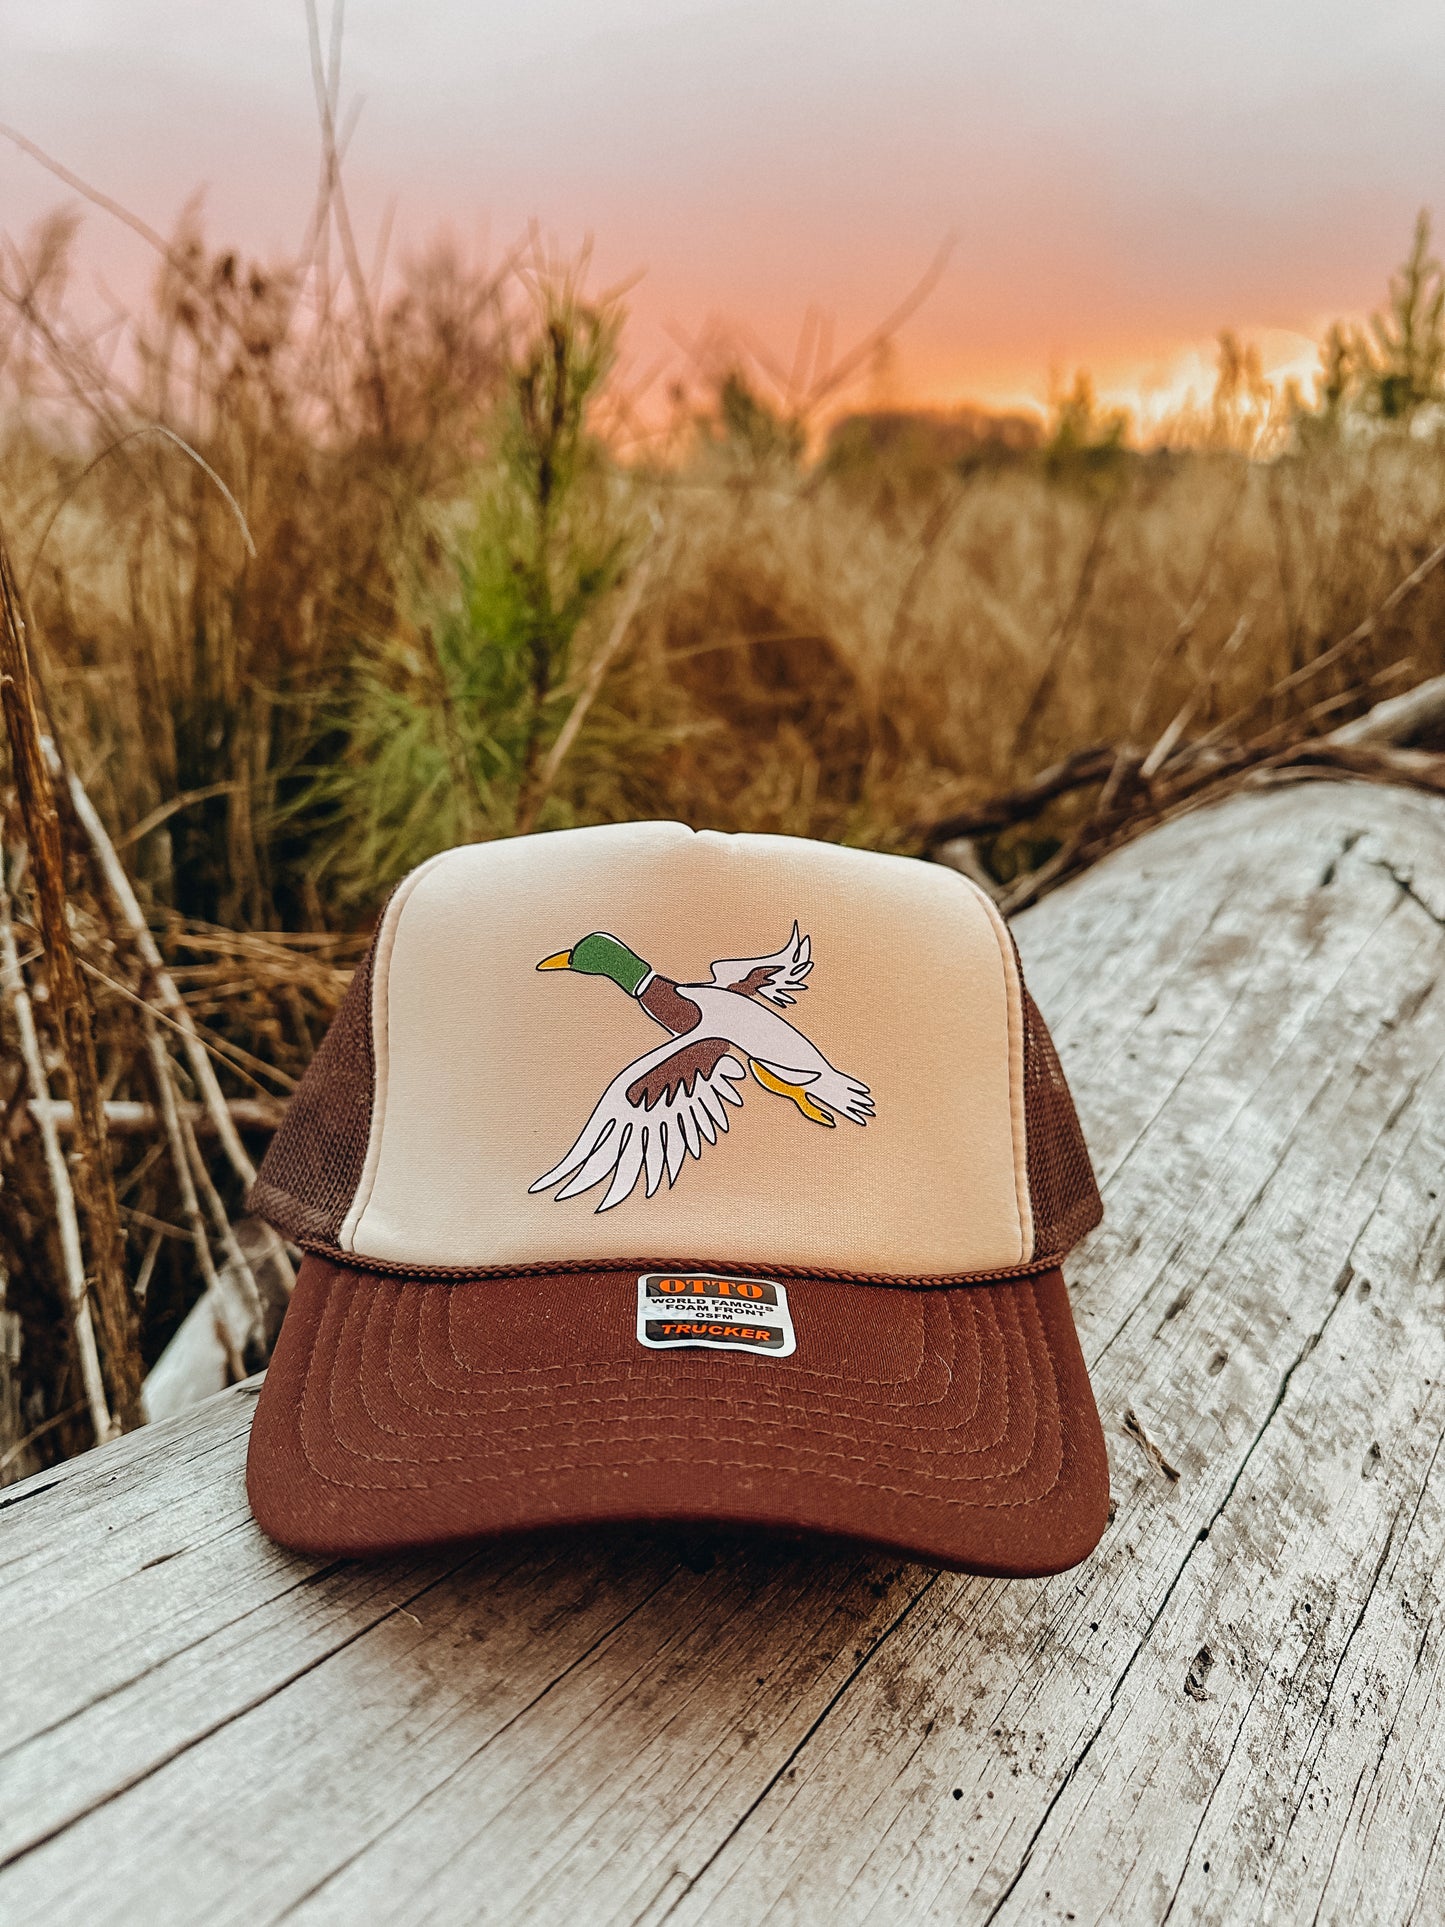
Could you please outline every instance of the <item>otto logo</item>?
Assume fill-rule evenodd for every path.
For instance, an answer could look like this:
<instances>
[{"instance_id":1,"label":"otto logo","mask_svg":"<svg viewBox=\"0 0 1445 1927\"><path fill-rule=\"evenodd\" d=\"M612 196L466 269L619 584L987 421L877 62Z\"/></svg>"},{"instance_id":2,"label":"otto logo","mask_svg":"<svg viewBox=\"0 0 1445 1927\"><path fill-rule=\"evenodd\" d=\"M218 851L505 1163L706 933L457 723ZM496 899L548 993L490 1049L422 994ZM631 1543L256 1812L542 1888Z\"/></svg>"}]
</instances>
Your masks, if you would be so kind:
<instances>
[{"instance_id":1,"label":"otto logo","mask_svg":"<svg viewBox=\"0 0 1445 1927\"><path fill-rule=\"evenodd\" d=\"M660 1277L652 1286L658 1293L673 1296L685 1294L703 1295L713 1297L736 1297L757 1301L773 1297L768 1287L756 1282L710 1278Z\"/></svg>"},{"instance_id":2,"label":"otto logo","mask_svg":"<svg viewBox=\"0 0 1445 1927\"><path fill-rule=\"evenodd\" d=\"M764 1279L659 1272L639 1276L637 1336L641 1344L660 1347L695 1345L766 1353L776 1356L789 1356L796 1348L785 1288L779 1283Z\"/></svg>"}]
</instances>

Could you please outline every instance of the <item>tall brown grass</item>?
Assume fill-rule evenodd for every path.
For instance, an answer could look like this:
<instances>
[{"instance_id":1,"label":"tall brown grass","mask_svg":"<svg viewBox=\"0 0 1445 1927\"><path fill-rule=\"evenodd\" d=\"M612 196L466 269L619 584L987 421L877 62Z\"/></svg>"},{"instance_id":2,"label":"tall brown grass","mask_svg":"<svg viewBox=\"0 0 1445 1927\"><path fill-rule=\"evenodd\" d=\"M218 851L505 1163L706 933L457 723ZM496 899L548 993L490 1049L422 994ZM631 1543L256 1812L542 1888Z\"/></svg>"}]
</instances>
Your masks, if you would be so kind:
<instances>
[{"instance_id":1,"label":"tall brown grass","mask_svg":"<svg viewBox=\"0 0 1445 1927\"><path fill-rule=\"evenodd\" d=\"M134 323L134 379L124 385L83 347L64 307L66 233L52 226L11 269L0 512L28 590L51 698L76 758L156 903L223 925L322 929L362 918L406 864L454 837L645 813L908 848L914 824L1009 784L1085 741L1152 739L1191 695L1201 729L1242 711L1336 702L1340 716L1397 680L1442 669L1441 584L1429 584L1334 678L1267 702L1266 693L1361 619L1440 537L1445 473L1435 441L1385 432L1298 435L1267 463L1229 446L1213 414L1214 446L1139 454L1082 428L1071 396L1047 448L976 459L806 459L800 437L733 375L669 464L619 461L596 427L618 315L590 307L570 281L470 271L443 250L417 261L367 329L352 312L318 313L300 267L265 273L184 233L160 268L152 309ZM587 326L600 329L578 393L531 398L574 422L571 452L541 450L520 403ZM647 583L544 795L537 783L644 557ZM557 468L538 509L538 462Z\"/></svg>"},{"instance_id":2,"label":"tall brown grass","mask_svg":"<svg viewBox=\"0 0 1445 1927\"><path fill-rule=\"evenodd\" d=\"M1186 707L1191 731L1243 735L1297 718L1323 729L1406 683L1445 671L1445 573L1432 575L1344 658L1307 672L1442 541L1445 461L1428 425L1440 369L1419 333L1335 339L1319 410L1268 394L1247 347L1226 339L1214 403L1176 426L1176 447L1140 452L1079 382L1043 424L864 420L823 440L808 397L839 393L827 369L792 396L745 356L714 360L676 401L665 459L625 438L636 414L617 369L622 310L530 245L493 270L433 247L376 289L327 274L317 246L273 269L207 246L193 224L160 249L152 302L107 346L86 333L69 300L74 227L58 219L0 260L0 508L55 726L136 879L232 1094L284 1099L336 1004L372 913L401 871L445 842L581 822L652 815L916 851L924 823L974 804L1088 743L1150 745ZM81 1443L51 1210L4 1013L0 1013L0 1149L9 1204L0 1224L0 1311L26 1334L16 1415L0 1424L38 1434L0 1479ZM130 1277L147 1284L143 1348L150 1363L200 1290L167 1168L142 1137L116 1150ZM129 993L106 987L105 929L80 916L76 937L93 968L107 1097L144 1101ZM1034 864L1069 827L1068 806L983 851L1000 877ZM16 924L33 975L38 954L22 894ZM1435 298L1417 236L1416 306ZM7 860L21 839L6 798Z\"/></svg>"},{"instance_id":3,"label":"tall brown grass","mask_svg":"<svg viewBox=\"0 0 1445 1927\"><path fill-rule=\"evenodd\" d=\"M165 251L149 310L135 318L122 357L103 361L66 307L71 232L58 221L43 228L0 285L10 327L0 338L4 439L0 454L0 507L35 620L53 697L119 830L170 808L163 827L134 840L131 856L159 898L223 923L319 922L325 912L310 887L305 828L293 811L325 736L330 701L364 639L386 634L398 618L402 588L436 539L423 520L430 504L461 495L486 451L485 426L508 366L508 320L500 278L467 270L444 248L422 257L380 312L363 317L313 281L303 260L269 270L207 247L189 227Z\"/></svg>"}]
</instances>

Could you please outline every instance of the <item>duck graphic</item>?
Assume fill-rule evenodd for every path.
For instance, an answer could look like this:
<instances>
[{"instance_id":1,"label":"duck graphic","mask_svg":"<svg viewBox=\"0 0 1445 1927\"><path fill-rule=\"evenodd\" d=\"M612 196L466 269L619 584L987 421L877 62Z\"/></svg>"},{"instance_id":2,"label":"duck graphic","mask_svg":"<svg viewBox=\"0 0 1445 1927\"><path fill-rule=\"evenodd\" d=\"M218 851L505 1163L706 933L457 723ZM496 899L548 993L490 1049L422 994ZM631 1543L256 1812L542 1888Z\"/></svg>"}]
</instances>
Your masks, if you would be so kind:
<instances>
[{"instance_id":1,"label":"duck graphic","mask_svg":"<svg viewBox=\"0 0 1445 1927\"><path fill-rule=\"evenodd\" d=\"M802 1032L778 1013L807 988L812 946L795 921L789 941L772 956L714 961L708 983L678 983L657 973L618 937L594 931L573 946L541 960L535 968L607 977L638 1002L668 1038L629 1064L608 1085L576 1141L561 1161L528 1187L533 1194L558 1186L555 1202L572 1199L611 1179L596 1211L610 1210L629 1198L645 1173L645 1195L652 1198L665 1175L671 1186L688 1156L697 1158L728 1129L728 1106L739 1106L749 1070L762 1089L791 1101L805 1119L834 1129L837 1114L864 1126L875 1110L867 1084L835 1068Z\"/></svg>"}]
</instances>

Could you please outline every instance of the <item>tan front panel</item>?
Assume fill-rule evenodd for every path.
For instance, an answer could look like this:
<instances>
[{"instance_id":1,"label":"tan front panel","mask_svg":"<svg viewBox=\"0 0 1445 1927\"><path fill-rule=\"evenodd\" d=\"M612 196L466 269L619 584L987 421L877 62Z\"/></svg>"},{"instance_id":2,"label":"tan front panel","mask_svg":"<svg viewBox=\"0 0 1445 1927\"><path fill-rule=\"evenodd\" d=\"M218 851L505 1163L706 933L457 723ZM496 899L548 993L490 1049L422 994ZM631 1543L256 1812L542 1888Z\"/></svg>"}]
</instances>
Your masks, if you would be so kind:
<instances>
[{"instance_id":1,"label":"tan front panel","mask_svg":"<svg viewBox=\"0 0 1445 1927\"><path fill-rule=\"evenodd\" d=\"M959 876L936 866L784 838L698 834L673 823L581 830L464 848L432 860L398 893L379 938L374 1003L378 1096L365 1172L340 1242L361 1255L424 1265L493 1266L654 1257L911 1276L1005 1268L1032 1255L1023 1130L1020 1003L1012 950L991 905ZM596 932L610 933L662 978L709 987L694 1058L668 1070L670 1033L614 977L536 965ZM709 984L715 960L770 960L787 951L795 923L810 942L812 969L768 981L806 985L785 1008ZM599 1212L626 1162L674 1103L669 1148L683 1163L648 1196L646 1167L628 1196ZM563 1198L567 1176L533 1192L582 1139L573 1165L603 1172L591 1189ZM704 1096L697 1082L710 1063L742 1106ZM585 1131L610 1087L616 1119L595 1121L591 1152ZM642 997L677 1020L678 1003L642 983ZM578 957L620 954L594 944Z\"/></svg>"}]
</instances>

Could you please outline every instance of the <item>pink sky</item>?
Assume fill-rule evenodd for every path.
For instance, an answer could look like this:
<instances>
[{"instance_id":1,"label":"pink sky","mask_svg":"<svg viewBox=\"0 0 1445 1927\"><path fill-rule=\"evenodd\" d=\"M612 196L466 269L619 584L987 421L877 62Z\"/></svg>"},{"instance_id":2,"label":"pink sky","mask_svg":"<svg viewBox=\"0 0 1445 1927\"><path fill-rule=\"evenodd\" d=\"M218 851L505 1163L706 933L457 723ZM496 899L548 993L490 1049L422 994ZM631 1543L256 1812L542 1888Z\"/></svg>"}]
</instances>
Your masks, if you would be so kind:
<instances>
[{"instance_id":1,"label":"pink sky","mask_svg":"<svg viewBox=\"0 0 1445 1927\"><path fill-rule=\"evenodd\" d=\"M594 235L600 281L643 272L631 299L637 361L665 352L669 323L692 335L713 315L744 318L787 358L810 302L831 315L840 345L865 332L917 278L947 234L957 245L937 292L899 339L898 391L931 401L1044 395L1052 369L1092 366L1106 391L1207 379L1209 341L1222 325L1258 336L1272 365L1302 363L1322 320L1376 304L1420 205L1445 206L1445 10L1434 0L1362 8L1356 0L992 0L769 0L530 0L525 9L484 0L352 0L346 14L344 94L363 105L347 171L358 224L370 236L394 196L398 240L414 245L440 221L496 249L534 216L564 250ZM306 221L317 163L302 0L234 0L225 10L185 0L4 0L0 8L0 116L163 229L195 186L205 186L210 234L265 254L293 243ZM13 234L65 196L33 162L0 144L0 224ZM89 214L83 256L88 271L131 293L149 268L138 242Z\"/></svg>"}]
</instances>

